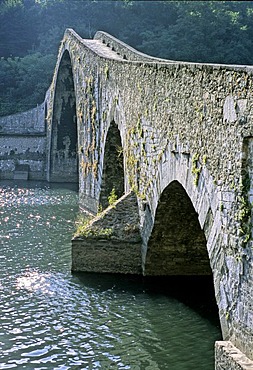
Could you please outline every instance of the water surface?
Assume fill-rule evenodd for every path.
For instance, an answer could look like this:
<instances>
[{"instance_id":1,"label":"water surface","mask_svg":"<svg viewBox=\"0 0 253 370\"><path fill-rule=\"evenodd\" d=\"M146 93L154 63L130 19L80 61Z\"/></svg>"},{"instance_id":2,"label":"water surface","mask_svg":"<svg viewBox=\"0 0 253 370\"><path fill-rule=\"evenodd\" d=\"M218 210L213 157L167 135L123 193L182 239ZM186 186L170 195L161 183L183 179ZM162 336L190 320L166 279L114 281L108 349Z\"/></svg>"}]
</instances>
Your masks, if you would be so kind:
<instances>
[{"instance_id":1,"label":"water surface","mask_svg":"<svg viewBox=\"0 0 253 370\"><path fill-rule=\"evenodd\" d=\"M212 281L205 279L165 279L145 280L141 277L91 274L71 274L71 237L74 230L74 223L78 210L78 198L76 189L72 186L49 185L45 183L17 183L1 181L0 186L0 313L0 369L80 369L189 370L214 369L214 341L221 338L217 317L217 311L213 301Z\"/></svg>"}]
</instances>

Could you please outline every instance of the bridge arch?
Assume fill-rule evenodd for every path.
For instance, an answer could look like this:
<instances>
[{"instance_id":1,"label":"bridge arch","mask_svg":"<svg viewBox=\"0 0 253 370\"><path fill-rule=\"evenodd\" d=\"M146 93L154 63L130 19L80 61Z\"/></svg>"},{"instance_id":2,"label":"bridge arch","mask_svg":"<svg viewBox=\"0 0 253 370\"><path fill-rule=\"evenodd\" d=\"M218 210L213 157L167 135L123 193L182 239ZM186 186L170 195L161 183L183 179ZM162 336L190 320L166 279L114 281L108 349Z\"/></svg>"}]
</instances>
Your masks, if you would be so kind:
<instances>
[{"instance_id":1,"label":"bridge arch","mask_svg":"<svg viewBox=\"0 0 253 370\"><path fill-rule=\"evenodd\" d=\"M58 66L54 95L53 106L53 114L51 124L51 134L49 140L49 153L48 176L50 181L59 182L78 182L78 155L77 150L78 144L76 106L76 98L72 66L71 58L68 50L64 50Z\"/></svg>"},{"instance_id":2,"label":"bridge arch","mask_svg":"<svg viewBox=\"0 0 253 370\"><path fill-rule=\"evenodd\" d=\"M145 275L210 275L211 271L207 248L207 244L204 232L201 227L198 219L198 215L193 205L191 200L183 187L177 180L173 180L163 191L157 205L153 227L148 243L145 266Z\"/></svg>"},{"instance_id":3,"label":"bridge arch","mask_svg":"<svg viewBox=\"0 0 253 370\"><path fill-rule=\"evenodd\" d=\"M105 142L104 153L103 166L101 187L99 204L101 205L103 209L109 205L108 198L113 190L119 199L124 193L124 169L123 150L121 138L120 131L117 125L113 119L108 129Z\"/></svg>"}]
</instances>

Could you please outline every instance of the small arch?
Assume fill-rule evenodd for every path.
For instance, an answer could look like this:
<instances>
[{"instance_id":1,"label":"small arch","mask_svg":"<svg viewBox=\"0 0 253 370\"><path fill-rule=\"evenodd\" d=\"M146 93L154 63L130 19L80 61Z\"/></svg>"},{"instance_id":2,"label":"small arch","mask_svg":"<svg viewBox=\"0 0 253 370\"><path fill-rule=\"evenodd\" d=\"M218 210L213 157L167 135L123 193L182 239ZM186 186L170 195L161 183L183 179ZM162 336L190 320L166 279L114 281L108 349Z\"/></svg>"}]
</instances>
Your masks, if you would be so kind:
<instances>
[{"instance_id":1,"label":"small arch","mask_svg":"<svg viewBox=\"0 0 253 370\"><path fill-rule=\"evenodd\" d=\"M198 216L188 195L182 185L177 181L172 181L163 191L159 200L156 211L154 223L151 235L148 241L145 265L145 275L212 275L206 244L206 240L204 232L201 228L199 223Z\"/></svg>"},{"instance_id":2,"label":"small arch","mask_svg":"<svg viewBox=\"0 0 253 370\"><path fill-rule=\"evenodd\" d=\"M109 203L108 198L113 189L114 189L118 199L124 194L124 174L123 155L123 151L120 133L118 127L114 121L112 121L107 134L104 152L103 170L99 204L104 208L108 207Z\"/></svg>"}]
</instances>

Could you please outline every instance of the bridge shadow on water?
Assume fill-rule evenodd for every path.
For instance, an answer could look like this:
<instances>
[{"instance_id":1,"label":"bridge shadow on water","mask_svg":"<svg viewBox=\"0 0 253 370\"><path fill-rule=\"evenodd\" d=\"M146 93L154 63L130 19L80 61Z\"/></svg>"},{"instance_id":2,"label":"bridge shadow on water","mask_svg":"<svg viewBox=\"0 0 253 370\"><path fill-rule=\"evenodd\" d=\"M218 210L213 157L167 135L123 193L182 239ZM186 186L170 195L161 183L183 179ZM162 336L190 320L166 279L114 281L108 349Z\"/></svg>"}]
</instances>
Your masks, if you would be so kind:
<instances>
[{"instance_id":1,"label":"bridge shadow on water","mask_svg":"<svg viewBox=\"0 0 253 370\"><path fill-rule=\"evenodd\" d=\"M209 320L215 327L220 327L218 309L215 298L212 276L169 276L167 277L151 277L145 278L144 283L146 290L149 294L161 294L166 295L179 301L193 310L203 317Z\"/></svg>"},{"instance_id":2,"label":"bridge shadow on water","mask_svg":"<svg viewBox=\"0 0 253 370\"><path fill-rule=\"evenodd\" d=\"M108 274L86 273L79 273L75 272L73 275L73 279L85 286L98 291L103 292L111 290L118 293L127 293L133 295L145 294L151 297L164 296L170 298L168 299L179 301L190 309L194 311L221 331L218 312L218 308L216 303L213 284L212 276L176 276L154 277L144 277L136 275L122 275Z\"/></svg>"}]
</instances>

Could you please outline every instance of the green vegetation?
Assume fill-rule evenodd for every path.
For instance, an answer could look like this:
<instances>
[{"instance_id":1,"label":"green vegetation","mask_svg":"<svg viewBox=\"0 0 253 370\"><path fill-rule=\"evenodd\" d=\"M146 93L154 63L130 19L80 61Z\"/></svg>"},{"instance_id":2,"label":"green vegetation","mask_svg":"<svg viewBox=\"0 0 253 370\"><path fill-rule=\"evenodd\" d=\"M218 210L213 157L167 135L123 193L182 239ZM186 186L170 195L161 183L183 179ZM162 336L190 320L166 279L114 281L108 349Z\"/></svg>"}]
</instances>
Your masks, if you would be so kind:
<instances>
[{"instance_id":1,"label":"green vegetation","mask_svg":"<svg viewBox=\"0 0 253 370\"><path fill-rule=\"evenodd\" d=\"M74 234L74 237L85 237L92 236L97 237L101 236L106 237L111 237L113 232L112 228L100 228L93 225L92 226L90 225L94 217L90 216L85 216L81 214L79 214L75 223L76 225L76 230ZM118 199L116 192L114 187L108 197L108 200L109 206L114 206L115 203ZM104 216L102 214L103 210L102 205L99 205L98 210L97 216L102 217Z\"/></svg>"},{"instance_id":2,"label":"green vegetation","mask_svg":"<svg viewBox=\"0 0 253 370\"><path fill-rule=\"evenodd\" d=\"M114 187L111 191L110 195L108 196L108 200L109 206L113 206L117 200L118 198L118 196L117 196L115 188Z\"/></svg>"},{"instance_id":3,"label":"green vegetation","mask_svg":"<svg viewBox=\"0 0 253 370\"><path fill-rule=\"evenodd\" d=\"M0 58L0 115L5 115L14 113L31 109L44 100L45 93L49 87L52 79L52 74L55 64L55 59L54 55L50 54L43 55L39 53L29 54L23 58L17 57Z\"/></svg>"},{"instance_id":4,"label":"green vegetation","mask_svg":"<svg viewBox=\"0 0 253 370\"><path fill-rule=\"evenodd\" d=\"M249 176L248 174L243 177L243 178L241 186L241 193L239 197L238 198L240 206L239 211L237 217L240 223L240 227L239 231L243 241L243 246L247 246L245 245L251 240L252 234L252 205L249 200L249 196L248 194L250 187L250 181Z\"/></svg>"},{"instance_id":5,"label":"green vegetation","mask_svg":"<svg viewBox=\"0 0 253 370\"><path fill-rule=\"evenodd\" d=\"M208 164L207 163L207 155L206 154L204 155L203 156L202 160L204 165Z\"/></svg>"},{"instance_id":6,"label":"green vegetation","mask_svg":"<svg viewBox=\"0 0 253 370\"><path fill-rule=\"evenodd\" d=\"M127 0L117 1L55 0L2 0L0 6L0 35L1 43L0 66L0 116L26 110L42 102L46 91L51 81L56 60L58 48L66 28L72 28L84 38L92 38L97 30L106 31L142 52L163 58L178 60L219 63L252 64L253 25L252 21L253 11L253 2L213 1L131 1ZM109 77L109 70L105 69L105 77ZM154 110L158 108L154 105Z\"/></svg>"},{"instance_id":7,"label":"green vegetation","mask_svg":"<svg viewBox=\"0 0 253 370\"><path fill-rule=\"evenodd\" d=\"M74 236L77 236L84 235L90 222L92 217L90 216L85 216L81 214L79 214L75 223L76 225L76 230L74 234Z\"/></svg>"},{"instance_id":8,"label":"green vegetation","mask_svg":"<svg viewBox=\"0 0 253 370\"><path fill-rule=\"evenodd\" d=\"M197 186L198 186L199 178L202 168L198 163L199 161L199 154L195 152L192 158L192 164L191 171L194 177L194 185Z\"/></svg>"},{"instance_id":9,"label":"green vegetation","mask_svg":"<svg viewBox=\"0 0 253 370\"><path fill-rule=\"evenodd\" d=\"M91 227L91 222L93 218L94 217L89 216L79 215L76 221L76 230L74 234L74 237L104 237L109 238L111 237L113 232L112 228L105 228L97 227L93 225Z\"/></svg>"},{"instance_id":10,"label":"green vegetation","mask_svg":"<svg viewBox=\"0 0 253 370\"><path fill-rule=\"evenodd\" d=\"M105 78L108 79L109 77L109 67L107 63L104 69Z\"/></svg>"},{"instance_id":11,"label":"green vegetation","mask_svg":"<svg viewBox=\"0 0 253 370\"><path fill-rule=\"evenodd\" d=\"M83 229L78 232L80 233L76 233L77 236L82 237L99 237L110 238L112 234L112 229L110 228L97 228L93 227L91 228L85 227L87 228L81 228Z\"/></svg>"}]
</instances>

